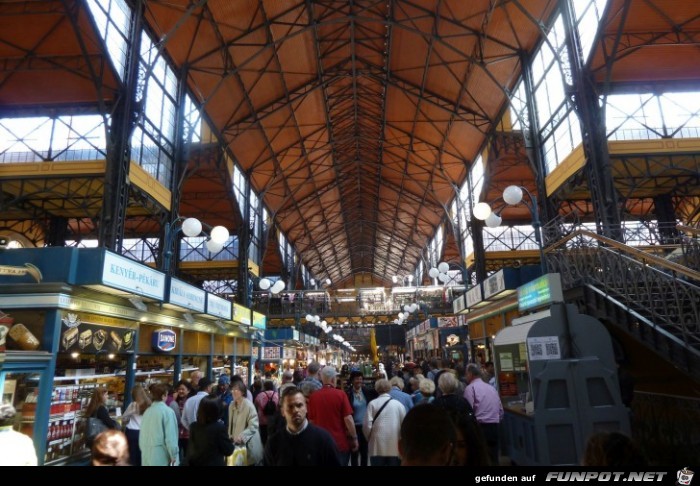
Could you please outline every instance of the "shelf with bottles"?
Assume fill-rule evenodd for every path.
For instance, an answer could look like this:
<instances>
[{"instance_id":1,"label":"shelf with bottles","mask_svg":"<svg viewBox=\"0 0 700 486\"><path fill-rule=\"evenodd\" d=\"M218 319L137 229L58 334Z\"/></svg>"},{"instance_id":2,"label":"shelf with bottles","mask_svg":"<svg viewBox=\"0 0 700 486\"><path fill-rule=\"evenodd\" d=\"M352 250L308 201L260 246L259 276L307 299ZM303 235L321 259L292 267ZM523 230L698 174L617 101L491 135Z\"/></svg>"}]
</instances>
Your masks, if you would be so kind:
<instances>
[{"instance_id":1,"label":"shelf with bottles","mask_svg":"<svg viewBox=\"0 0 700 486\"><path fill-rule=\"evenodd\" d=\"M121 410L124 385L124 378L112 375L84 375L71 378L76 382L68 383L59 376L54 381L46 441L47 442L45 464L60 464L88 452L85 445L83 412L87 407L93 394L98 387L105 387L109 393L109 397L105 405L111 412Z\"/></svg>"}]
</instances>

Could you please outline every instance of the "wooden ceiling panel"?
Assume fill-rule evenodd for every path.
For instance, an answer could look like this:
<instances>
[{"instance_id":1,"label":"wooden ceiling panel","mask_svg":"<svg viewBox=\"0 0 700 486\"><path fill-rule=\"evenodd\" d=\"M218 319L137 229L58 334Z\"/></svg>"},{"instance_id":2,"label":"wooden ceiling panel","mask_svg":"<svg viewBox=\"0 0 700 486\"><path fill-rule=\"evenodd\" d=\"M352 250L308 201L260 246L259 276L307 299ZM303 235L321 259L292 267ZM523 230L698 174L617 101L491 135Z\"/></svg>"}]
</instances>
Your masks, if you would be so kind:
<instances>
[{"instance_id":1,"label":"wooden ceiling panel","mask_svg":"<svg viewBox=\"0 0 700 486\"><path fill-rule=\"evenodd\" d=\"M604 34L592 53L591 67L598 82L607 84L614 83L621 84L636 83L641 80L647 83L697 80L700 76L700 51L696 48L699 42L698 33L700 29L700 2L693 2L654 0L610 0L608 15L603 21Z\"/></svg>"},{"instance_id":2,"label":"wooden ceiling panel","mask_svg":"<svg viewBox=\"0 0 700 486\"><path fill-rule=\"evenodd\" d=\"M27 107L35 105L97 104L98 100L110 101L115 96L119 81L102 49L102 44L83 5L72 1L64 2L48 0L43 2L25 1L5 2L0 5L0 84L0 105L11 106L19 105Z\"/></svg>"}]
</instances>

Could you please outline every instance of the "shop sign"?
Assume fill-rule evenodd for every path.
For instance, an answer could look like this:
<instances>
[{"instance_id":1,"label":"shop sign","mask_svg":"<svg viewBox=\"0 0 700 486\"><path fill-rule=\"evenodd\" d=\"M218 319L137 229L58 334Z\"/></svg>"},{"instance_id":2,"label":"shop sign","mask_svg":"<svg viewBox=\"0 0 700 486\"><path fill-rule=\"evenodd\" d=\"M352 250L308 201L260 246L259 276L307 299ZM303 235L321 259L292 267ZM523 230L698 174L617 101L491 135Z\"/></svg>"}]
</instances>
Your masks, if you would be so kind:
<instances>
[{"instance_id":1,"label":"shop sign","mask_svg":"<svg viewBox=\"0 0 700 486\"><path fill-rule=\"evenodd\" d=\"M457 314L465 310L466 306L465 296L463 295L458 296L453 302L453 313Z\"/></svg>"},{"instance_id":2,"label":"shop sign","mask_svg":"<svg viewBox=\"0 0 700 486\"><path fill-rule=\"evenodd\" d=\"M554 302L563 302L563 296L560 273L551 273L542 276L517 288L519 310L522 311L544 306L548 305Z\"/></svg>"},{"instance_id":3,"label":"shop sign","mask_svg":"<svg viewBox=\"0 0 700 486\"><path fill-rule=\"evenodd\" d=\"M491 297L500 293L506 289L504 273L503 268L500 271L492 275L486 279L483 283L483 295L484 299L488 299Z\"/></svg>"},{"instance_id":4,"label":"shop sign","mask_svg":"<svg viewBox=\"0 0 700 486\"><path fill-rule=\"evenodd\" d=\"M41 272L39 268L34 265L30 263L24 263L23 267L16 266L0 265L0 275L16 277L21 277L27 275L31 276L37 283L40 283L43 277Z\"/></svg>"},{"instance_id":5,"label":"shop sign","mask_svg":"<svg viewBox=\"0 0 700 486\"><path fill-rule=\"evenodd\" d=\"M234 303L233 306L233 321L242 324L249 326L251 325L251 310L248 308L240 304Z\"/></svg>"},{"instance_id":6,"label":"shop sign","mask_svg":"<svg viewBox=\"0 0 700 486\"><path fill-rule=\"evenodd\" d=\"M222 318L227 320L231 320L232 316L232 303L226 299L222 298L210 293L207 293L207 308L206 313L213 316Z\"/></svg>"},{"instance_id":7,"label":"shop sign","mask_svg":"<svg viewBox=\"0 0 700 486\"><path fill-rule=\"evenodd\" d=\"M136 329L109 327L92 323L87 323L74 313L67 313L62 319L62 324L59 351L64 352L96 353L103 352L118 353L133 350L136 337Z\"/></svg>"},{"instance_id":8,"label":"shop sign","mask_svg":"<svg viewBox=\"0 0 700 486\"><path fill-rule=\"evenodd\" d=\"M266 328L266 317L264 314L253 311L253 327L258 329L265 330Z\"/></svg>"},{"instance_id":9,"label":"shop sign","mask_svg":"<svg viewBox=\"0 0 700 486\"><path fill-rule=\"evenodd\" d=\"M261 359L280 359L280 350L281 348L277 346L268 346L263 348L263 358Z\"/></svg>"},{"instance_id":10,"label":"shop sign","mask_svg":"<svg viewBox=\"0 0 700 486\"><path fill-rule=\"evenodd\" d=\"M205 307L206 292L193 286L172 277L170 281L169 303L200 313L204 313Z\"/></svg>"},{"instance_id":11,"label":"shop sign","mask_svg":"<svg viewBox=\"0 0 700 486\"><path fill-rule=\"evenodd\" d=\"M459 336L455 334L452 334L447 336L446 341L447 346L453 346L459 344L460 340Z\"/></svg>"},{"instance_id":12,"label":"shop sign","mask_svg":"<svg viewBox=\"0 0 700 486\"><path fill-rule=\"evenodd\" d=\"M161 329L153 332L152 337L152 346L154 350L162 352L169 352L174 350L176 346L176 334L173 330L167 329Z\"/></svg>"},{"instance_id":13,"label":"shop sign","mask_svg":"<svg viewBox=\"0 0 700 486\"><path fill-rule=\"evenodd\" d=\"M123 290L135 294L160 300L163 300L165 292L165 275L147 266L110 252L106 251L104 255L102 282L105 285Z\"/></svg>"},{"instance_id":14,"label":"shop sign","mask_svg":"<svg viewBox=\"0 0 700 486\"><path fill-rule=\"evenodd\" d=\"M450 327L457 327L457 318L455 317L439 317L438 320L438 326L439 328Z\"/></svg>"},{"instance_id":15,"label":"shop sign","mask_svg":"<svg viewBox=\"0 0 700 486\"><path fill-rule=\"evenodd\" d=\"M482 297L481 285L478 284L465 293L466 298L466 304L468 308L471 308L483 300Z\"/></svg>"}]
</instances>

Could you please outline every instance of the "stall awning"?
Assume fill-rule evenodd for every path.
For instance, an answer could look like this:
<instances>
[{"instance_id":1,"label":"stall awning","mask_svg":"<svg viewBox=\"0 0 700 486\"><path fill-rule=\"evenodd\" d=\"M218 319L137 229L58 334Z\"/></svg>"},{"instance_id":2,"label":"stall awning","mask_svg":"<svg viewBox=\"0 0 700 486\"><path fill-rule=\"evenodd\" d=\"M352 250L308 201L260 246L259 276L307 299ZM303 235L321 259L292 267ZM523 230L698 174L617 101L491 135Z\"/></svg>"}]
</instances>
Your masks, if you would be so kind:
<instances>
[{"instance_id":1,"label":"stall awning","mask_svg":"<svg viewBox=\"0 0 700 486\"><path fill-rule=\"evenodd\" d=\"M494 340L494 345L502 345L524 343L526 340L528 332L534 323L542 319L551 315L551 313L549 309L543 311L527 315L512 320L512 325L501 330L496 336Z\"/></svg>"},{"instance_id":2,"label":"stall awning","mask_svg":"<svg viewBox=\"0 0 700 486\"><path fill-rule=\"evenodd\" d=\"M499 331L494 340L494 346L517 344L526 342L526 339L530 329L535 323L537 321L532 321L525 324L514 326L509 326Z\"/></svg>"}]
</instances>

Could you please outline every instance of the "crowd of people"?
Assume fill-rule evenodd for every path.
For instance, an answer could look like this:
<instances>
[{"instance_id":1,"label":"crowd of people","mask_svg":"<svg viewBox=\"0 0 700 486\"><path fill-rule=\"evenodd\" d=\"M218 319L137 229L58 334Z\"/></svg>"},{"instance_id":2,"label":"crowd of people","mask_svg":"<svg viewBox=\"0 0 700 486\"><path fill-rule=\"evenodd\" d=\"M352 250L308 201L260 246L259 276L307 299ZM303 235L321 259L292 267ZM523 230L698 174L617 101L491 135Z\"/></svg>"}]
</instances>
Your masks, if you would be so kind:
<instances>
[{"instance_id":1,"label":"crowd of people","mask_svg":"<svg viewBox=\"0 0 700 486\"><path fill-rule=\"evenodd\" d=\"M256 378L249 390L240 376L221 375L215 384L198 371L172 388L164 384L155 384L146 389L139 383L131 390L132 401L123 416L121 425L111 418L106 407L107 389L100 387L95 389L83 417L100 420L107 430L89 440L93 465L224 466L235 456L240 459L237 465L306 466L382 466L415 465L486 466L499 465L499 427L504 411L487 365L468 364L465 369L453 369L435 360L421 365L408 362L400 369L389 368L394 375L367 381L357 367L349 367L341 380L335 367L311 362L305 370L284 371L279 382L270 376ZM608 434L592 437L583 460L584 465L597 465L605 458L607 465L621 465L614 455L620 456L620 461L643 465L644 457L625 436ZM37 464L35 452L32 460L24 459L23 465ZM10 435L0 433L0 449ZM3 412L6 419L10 415L5 406ZM21 438L11 437L19 444Z\"/></svg>"}]
</instances>

